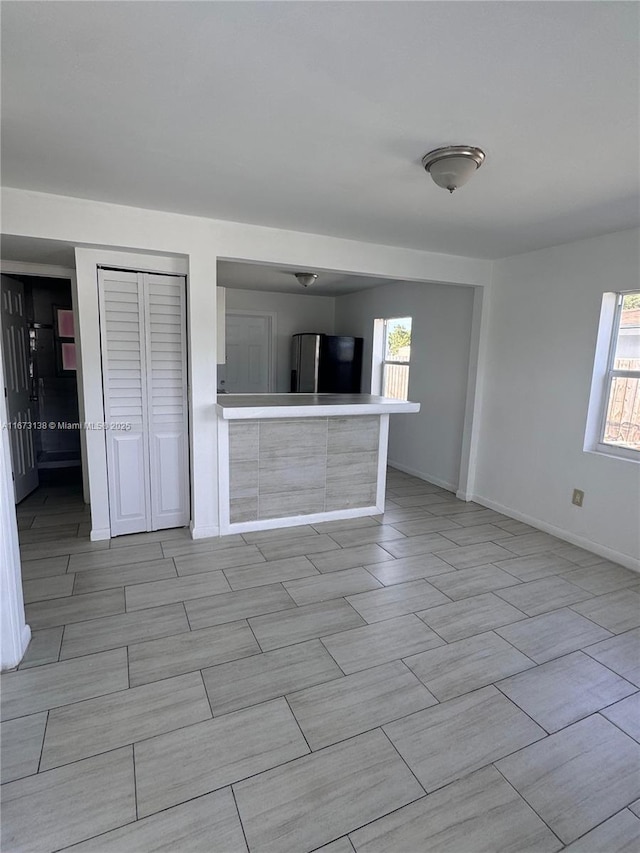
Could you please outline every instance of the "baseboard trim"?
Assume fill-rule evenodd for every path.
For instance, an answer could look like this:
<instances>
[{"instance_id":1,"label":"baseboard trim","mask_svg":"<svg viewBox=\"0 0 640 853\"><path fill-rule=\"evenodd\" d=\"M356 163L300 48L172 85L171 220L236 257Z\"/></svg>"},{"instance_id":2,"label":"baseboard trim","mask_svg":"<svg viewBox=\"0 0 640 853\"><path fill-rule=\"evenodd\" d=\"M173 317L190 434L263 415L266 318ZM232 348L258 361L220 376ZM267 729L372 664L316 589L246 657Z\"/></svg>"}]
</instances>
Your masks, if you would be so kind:
<instances>
[{"instance_id":1,"label":"baseboard trim","mask_svg":"<svg viewBox=\"0 0 640 853\"><path fill-rule=\"evenodd\" d=\"M443 480L433 475L428 474L409 467L397 462L388 459L388 467L390 467L411 475L451 492L456 493L457 489L457 485Z\"/></svg>"},{"instance_id":2,"label":"baseboard trim","mask_svg":"<svg viewBox=\"0 0 640 853\"><path fill-rule=\"evenodd\" d=\"M107 540L111 538L111 532L110 528L104 528L102 529L92 529L90 535L90 541L98 541Z\"/></svg>"},{"instance_id":3,"label":"baseboard trim","mask_svg":"<svg viewBox=\"0 0 640 853\"><path fill-rule=\"evenodd\" d=\"M195 527L191 522L190 526L191 538L195 540L216 537L220 537L220 530L219 526Z\"/></svg>"},{"instance_id":4,"label":"baseboard trim","mask_svg":"<svg viewBox=\"0 0 640 853\"><path fill-rule=\"evenodd\" d=\"M505 506L494 500L478 495L473 495L473 499L476 503L496 511L550 534L571 544L575 545L613 562L640 573L640 560L630 555L622 553L581 536L577 535L537 518Z\"/></svg>"}]
</instances>

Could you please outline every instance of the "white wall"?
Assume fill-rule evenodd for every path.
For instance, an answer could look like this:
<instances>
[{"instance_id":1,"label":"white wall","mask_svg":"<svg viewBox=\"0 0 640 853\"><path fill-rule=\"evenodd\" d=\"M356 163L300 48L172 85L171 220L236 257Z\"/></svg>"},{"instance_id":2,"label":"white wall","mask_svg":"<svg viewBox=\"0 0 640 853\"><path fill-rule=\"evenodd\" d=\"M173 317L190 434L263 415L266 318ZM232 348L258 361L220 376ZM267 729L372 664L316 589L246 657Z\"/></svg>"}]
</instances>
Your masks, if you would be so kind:
<instances>
[{"instance_id":1,"label":"white wall","mask_svg":"<svg viewBox=\"0 0 640 853\"><path fill-rule=\"evenodd\" d=\"M639 231L626 231L496 261L489 314L489 328L476 483L477 499L572 540L633 566L640 555L639 528L640 464L582 451L602 292L638 288ZM572 488L585 490L584 508L571 505Z\"/></svg>"},{"instance_id":2,"label":"white wall","mask_svg":"<svg viewBox=\"0 0 640 853\"><path fill-rule=\"evenodd\" d=\"M275 354L276 358L276 392L286 392L290 391L291 347L291 335L302 332L314 332L333 334L335 318L335 299L331 297L300 294L289 294L226 288L226 310L231 312L235 309L244 310L272 312L276 314ZM222 377L224 368L220 367L219 372Z\"/></svg>"},{"instance_id":3,"label":"white wall","mask_svg":"<svg viewBox=\"0 0 640 853\"><path fill-rule=\"evenodd\" d=\"M389 462L453 490L458 488L467 387L473 307L473 288L448 286L435 284L399 282L395 284L336 298L336 333L364 336L363 391L368 392L370 388L373 325L376 318L412 316L412 340L409 385L409 400L422 403L420 413L392 416L390 425Z\"/></svg>"}]
</instances>

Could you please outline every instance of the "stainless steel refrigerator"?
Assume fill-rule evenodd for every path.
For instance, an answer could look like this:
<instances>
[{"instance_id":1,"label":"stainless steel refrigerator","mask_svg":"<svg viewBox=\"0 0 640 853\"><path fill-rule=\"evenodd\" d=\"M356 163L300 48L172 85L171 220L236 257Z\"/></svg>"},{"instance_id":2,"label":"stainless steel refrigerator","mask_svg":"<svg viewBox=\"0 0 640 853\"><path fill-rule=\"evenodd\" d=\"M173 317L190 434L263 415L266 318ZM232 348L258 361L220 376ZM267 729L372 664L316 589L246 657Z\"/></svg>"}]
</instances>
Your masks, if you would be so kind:
<instances>
[{"instance_id":1,"label":"stainless steel refrigerator","mask_svg":"<svg viewBox=\"0 0 640 853\"><path fill-rule=\"evenodd\" d=\"M311 333L293 335L292 343L291 392L313 393L360 393L361 383L363 338L330 335Z\"/></svg>"}]
</instances>

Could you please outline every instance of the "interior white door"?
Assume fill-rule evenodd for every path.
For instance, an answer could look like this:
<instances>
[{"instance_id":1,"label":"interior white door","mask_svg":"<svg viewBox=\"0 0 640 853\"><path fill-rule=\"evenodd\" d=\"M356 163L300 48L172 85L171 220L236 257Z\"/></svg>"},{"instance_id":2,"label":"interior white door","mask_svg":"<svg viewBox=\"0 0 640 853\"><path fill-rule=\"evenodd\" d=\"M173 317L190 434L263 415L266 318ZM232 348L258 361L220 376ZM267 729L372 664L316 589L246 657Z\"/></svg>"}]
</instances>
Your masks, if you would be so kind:
<instances>
[{"instance_id":1,"label":"interior white door","mask_svg":"<svg viewBox=\"0 0 640 853\"><path fill-rule=\"evenodd\" d=\"M33 424L28 362L29 338L23 283L2 274L1 281L1 293L2 339L4 370L4 385L10 424ZM38 472L34 444L34 429L11 427L10 432L10 443L16 504L24 498L38 486Z\"/></svg>"},{"instance_id":2,"label":"interior white door","mask_svg":"<svg viewBox=\"0 0 640 853\"><path fill-rule=\"evenodd\" d=\"M185 526L189 520L188 437L188 399L186 349L186 298L184 277L108 270L99 270L99 280L104 394L111 535Z\"/></svg>"},{"instance_id":3,"label":"interior white door","mask_svg":"<svg viewBox=\"0 0 640 853\"><path fill-rule=\"evenodd\" d=\"M147 354L148 416L151 498L151 529L156 530L187 525L189 520L188 393L186 349L186 305L185 278L176 276L145 274L143 278Z\"/></svg>"},{"instance_id":4,"label":"interior white door","mask_svg":"<svg viewBox=\"0 0 640 853\"><path fill-rule=\"evenodd\" d=\"M271 389L271 318L266 315L245 315L226 312L226 356L225 387L228 392L237 393L268 393Z\"/></svg>"},{"instance_id":5,"label":"interior white door","mask_svg":"<svg viewBox=\"0 0 640 853\"><path fill-rule=\"evenodd\" d=\"M151 530L148 424L147 405L148 393L142 279L136 272L99 270L99 291L103 386L105 413L110 523L112 536Z\"/></svg>"}]
</instances>

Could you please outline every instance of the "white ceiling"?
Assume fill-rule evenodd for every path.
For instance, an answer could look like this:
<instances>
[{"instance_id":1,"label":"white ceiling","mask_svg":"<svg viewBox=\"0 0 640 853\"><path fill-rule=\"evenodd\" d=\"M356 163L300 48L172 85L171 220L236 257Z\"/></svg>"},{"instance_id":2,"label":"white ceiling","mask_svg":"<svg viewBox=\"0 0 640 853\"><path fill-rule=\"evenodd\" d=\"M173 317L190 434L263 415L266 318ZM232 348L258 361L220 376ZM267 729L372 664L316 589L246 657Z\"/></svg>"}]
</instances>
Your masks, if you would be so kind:
<instances>
[{"instance_id":1,"label":"white ceiling","mask_svg":"<svg viewBox=\"0 0 640 853\"><path fill-rule=\"evenodd\" d=\"M2 4L3 181L4 185L469 256L494 258L629 227L638 224L639 85L638 2L404 2L93 2L11 2ZM435 186L421 168L420 157L430 148L457 143L479 145L487 152L486 162L470 183L451 196Z\"/></svg>"}]
</instances>

